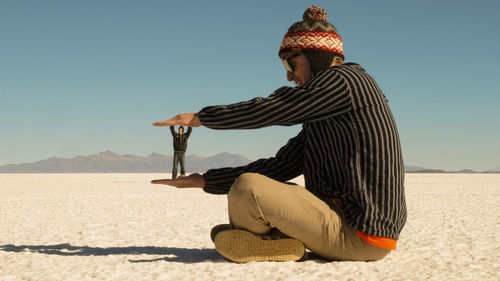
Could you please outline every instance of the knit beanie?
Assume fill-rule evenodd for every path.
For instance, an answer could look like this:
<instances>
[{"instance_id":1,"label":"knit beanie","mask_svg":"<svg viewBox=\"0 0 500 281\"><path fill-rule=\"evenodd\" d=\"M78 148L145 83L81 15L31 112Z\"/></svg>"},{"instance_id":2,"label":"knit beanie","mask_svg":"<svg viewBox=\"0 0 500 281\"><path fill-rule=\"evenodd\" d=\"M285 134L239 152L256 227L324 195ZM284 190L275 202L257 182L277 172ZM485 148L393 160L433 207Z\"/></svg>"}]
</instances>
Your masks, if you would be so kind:
<instances>
[{"instance_id":1,"label":"knit beanie","mask_svg":"<svg viewBox=\"0 0 500 281\"><path fill-rule=\"evenodd\" d=\"M305 10L303 17L303 21L296 22L290 27L284 37L279 49L279 55L281 59L284 53L302 53L307 58L313 74L329 68L334 58L337 57L344 59L342 40L335 27L327 21L328 19L326 11L320 7L316 6L311 6Z\"/></svg>"}]
</instances>

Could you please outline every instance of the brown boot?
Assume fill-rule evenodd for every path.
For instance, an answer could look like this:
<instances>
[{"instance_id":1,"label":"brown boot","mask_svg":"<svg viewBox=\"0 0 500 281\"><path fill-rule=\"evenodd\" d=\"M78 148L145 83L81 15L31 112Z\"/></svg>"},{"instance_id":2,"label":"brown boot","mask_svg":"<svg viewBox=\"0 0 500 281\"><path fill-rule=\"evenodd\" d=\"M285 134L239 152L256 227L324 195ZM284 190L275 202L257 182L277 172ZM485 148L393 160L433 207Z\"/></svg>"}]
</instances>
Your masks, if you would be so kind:
<instances>
[{"instance_id":1,"label":"brown boot","mask_svg":"<svg viewBox=\"0 0 500 281\"><path fill-rule=\"evenodd\" d=\"M230 224L220 224L215 226L211 229L210 236L213 243L217 234L222 231L233 229Z\"/></svg>"},{"instance_id":2,"label":"brown boot","mask_svg":"<svg viewBox=\"0 0 500 281\"><path fill-rule=\"evenodd\" d=\"M240 263L255 261L296 261L302 258L305 253L305 246L298 240L291 238L280 238L269 240L264 239L260 236L244 230L236 229L227 229L225 230L221 230L216 233L213 240L217 251L226 258L232 261Z\"/></svg>"}]
</instances>

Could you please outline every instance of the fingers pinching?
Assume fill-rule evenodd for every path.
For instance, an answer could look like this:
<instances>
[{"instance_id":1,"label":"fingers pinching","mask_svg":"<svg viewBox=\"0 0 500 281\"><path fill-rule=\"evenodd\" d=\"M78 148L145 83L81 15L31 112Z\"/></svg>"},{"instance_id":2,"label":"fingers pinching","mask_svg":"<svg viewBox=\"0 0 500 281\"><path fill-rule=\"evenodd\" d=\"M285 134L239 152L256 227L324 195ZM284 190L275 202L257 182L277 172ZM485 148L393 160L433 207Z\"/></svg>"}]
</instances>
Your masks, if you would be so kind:
<instances>
[{"instance_id":1,"label":"fingers pinching","mask_svg":"<svg viewBox=\"0 0 500 281\"><path fill-rule=\"evenodd\" d=\"M166 182L164 181L170 181L168 180L152 180L151 183L154 184L165 184Z\"/></svg>"},{"instance_id":2,"label":"fingers pinching","mask_svg":"<svg viewBox=\"0 0 500 281\"><path fill-rule=\"evenodd\" d=\"M169 122L167 121L169 120L164 120L166 121L158 121L153 123L153 126L171 126Z\"/></svg>"},{"instance_id":3,"label":"fingers pinching","mask_svg":"<svg viewBox=\"0 0 500 281\"><path fill-rule=\"evenodd\" d=\"M200 127L201 123L198 117L197 118L197 113L182 113L184 114L179 114L167 120L163 121L158 121L153 123L154 126L172 126L179 125L193 127Z\"/></svg>"}]
</instances>

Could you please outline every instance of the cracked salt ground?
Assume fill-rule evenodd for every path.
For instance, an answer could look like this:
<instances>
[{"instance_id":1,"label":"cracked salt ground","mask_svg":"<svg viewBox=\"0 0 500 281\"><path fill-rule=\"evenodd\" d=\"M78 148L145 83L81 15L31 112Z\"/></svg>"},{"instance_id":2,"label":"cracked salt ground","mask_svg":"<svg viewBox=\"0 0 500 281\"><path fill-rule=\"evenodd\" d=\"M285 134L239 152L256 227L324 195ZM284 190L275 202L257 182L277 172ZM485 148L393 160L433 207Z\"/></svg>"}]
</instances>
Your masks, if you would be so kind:
<instances>
[{"instance_id":1,"label":"cracked salt ground","mask_svg":"<svg viewBox=\"0 0 500 281\"><path fill-rule=\"evenodd\" d=\"M180 190L166 186L151 185L149 180L158 178L159 174L49 174L17 175L1 174L0 182L0 280L279 280L500 280L499 256L500 234L499 218L500 194L500 175L418 174L406 174L406 194L409 214L407 224L401 235L397 250L383 260L375 262L330 262L316 258L300 262L235 264L224 259L215 250L209 236L210 227L227 221L226 197L206 194L196 189ZM294 181L302 185L303 179L299 178Z\"/></svg>"}]
</instances>

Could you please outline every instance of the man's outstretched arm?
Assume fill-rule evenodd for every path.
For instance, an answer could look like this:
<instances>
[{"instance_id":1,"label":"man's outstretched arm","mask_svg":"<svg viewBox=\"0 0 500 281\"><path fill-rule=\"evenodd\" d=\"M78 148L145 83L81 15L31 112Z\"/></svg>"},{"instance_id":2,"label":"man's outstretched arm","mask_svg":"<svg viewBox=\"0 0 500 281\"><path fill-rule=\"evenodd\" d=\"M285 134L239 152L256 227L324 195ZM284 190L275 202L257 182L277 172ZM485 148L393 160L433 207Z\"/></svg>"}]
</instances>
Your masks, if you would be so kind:
<instances>
[{"instance_id":1,"label":"man's outstretched arm","mask_svg":"<svg viewBox=\"0 0 500 281\"><path fill-rule=\"evenodd\" d=\"M302 86L298 87L284 87L280 88L266 98L256 98L246 101L227 105L209 106L196 113L188 113L180 114L167 120L153 123L154 126L165 126L180 125L194 127L204 126L213 129L253 129L276 125L282 125L286 126L321 120L341 114L351 110L352 102L352 97L346 81L339 73L326 72L315 77Z\"/></svg>"},{"instance_id":2,"label":"man's outstretched arm","mask_svg":"<svg viewBox=\"0 0 500 281\"><path fill-rule=\"evenodd\" d=\"M189 187L199 187L203 188L205 192L215 194L226 194L229 190L235 179L240 175L247 172L252 172L261 174L282 182L289 180L301 174L302 174L304 160L303 151L305 140L305 135L302 130L296 137L289 140L288 143L279 150L275 157L264 159L260 159L245 166L230 168L211 169L203 175L196 174L192 174L188 176L181 176L176 180L166 179L158 180L154 180L150 183L157 184L164 184L180 188Z\"/></svg>"},{"instance_id":3,"label":"man's outstretched arm","mask_svg":"<svg viewBox=\"0 0 500 281\"><path fill-rule=\"evenodd\" d=\"M285 126L317 121L333 117L340 114L347 112L352 109L352 98L350 90L346 81L339 73L325 72L316 76L302 86L298 87L282 87L277 90L266 98L255 98L251 100L227 105L209 106L202 109L197 116L203 126L214 129L253 129L276 125L281 125Z\"/></svg>"}]
</instances>

